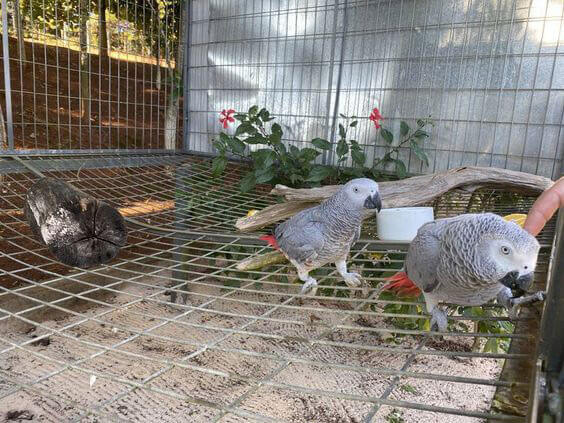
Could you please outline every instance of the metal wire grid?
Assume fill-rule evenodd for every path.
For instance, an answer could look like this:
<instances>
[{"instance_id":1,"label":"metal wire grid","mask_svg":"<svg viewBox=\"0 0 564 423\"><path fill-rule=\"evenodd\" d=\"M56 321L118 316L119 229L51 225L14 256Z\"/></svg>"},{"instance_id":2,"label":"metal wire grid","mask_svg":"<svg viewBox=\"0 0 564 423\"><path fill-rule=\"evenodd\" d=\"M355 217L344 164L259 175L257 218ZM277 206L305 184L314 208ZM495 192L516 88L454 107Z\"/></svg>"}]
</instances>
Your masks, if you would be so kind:
<instances>
[{"instance_id":1,"label":"metal wire grid","mask_svg":"<svg viewBox=\"0 0 564 423\"><path fill-rule=\"evenodd\" d=\"M182 129L182 102L175 106L172 94L179 89L178 79L172 77L175 55L170 50L171 40L179 37L178 26L169 21L169 13L159 16L162 11L156 1L140 2L127 0L107 1L107 22L109 45L109 58L101 58L98 41L100 31L98 19L99 3L79 0L66 5L48 0L11 1L2 0L2 9L9 10L11 19L6 12L2 26L5 46L2 55L3 71L0 84L0 90L6 100L3 106L8 131L14 133L8 137L8 150L62 150L175 149L182 145L178 131L173 144L165 146L165 132L173 130L171 126L167 126L165 115L171 106L177 109L176 129ZM80 71L81 53L79 21L83 12L88 16L86 48L87 54L86 72ZM24 40L24 56L18 44L14 13L16 4L20 9L20 23ZM89 81L85 103L81 103L80 85L84 79ZM82 115L85 105L91 112Z\"/></svg>"},{"instance_id":2,"label":"metal wire grid","mask_svg":"<svg viewBox=\"0 0 564 423\"><path fill-rule=\"evenodd\" d=\"M437 123L426 149L431 155L431 165L427 168L406 149L400 153L411 172L434 172L461 165L497 166L555 177L559 176L562 147L564 60L562 48L563 4L557 1L422 1L320 0L303 2L275 1L270 2L210 0L192 0L189 26L186 143L193 151L212 151L210 139L218 133L217 113L222 109L246 110L253 104L263 105L280 118L287 142L301 144L319 136L335 141L335 132L340 113L360 116L361 122L353 137L368 147L368 161L383 154L386 143L378 139L367 119L372 107L379 105L387 126L398 129L400 119L414 120L431 114ZM330 155L323 159L330 164L333 160Z\"/></svg>"},{"instance_id":3,"label":"metal wire grid","mask_svg":"<svg viewBox=\"0 0 564 423\"><path fill-rule=\"evenodd\" d=\"M482 419L492 415L484 404L468 407L470 396L491 396L495 388L529 383L525 380L498 380L497 370L489 374L475 374L475 365L527 358L522 354L473 352L469 347L477 333L460 331L452 333L441 343L428 337L427 332L396 328L385 319L399 315L386 313L381 307L392 302L358 296L362 290L345 287L329 266L320 281L335 294L308 299L297 295L300 286L284 282L290 275L288 267L280 265L260 271L241 273L234 268L239 259L268 250L255 236L229 233L227 228L250 207L264 207L269 197L234 194L216 207L225 212L201 223L207 230L197 231L175 228L171 210L155 210L154 204L142 205L145 200L167 202L176 195L182 208L187 204L181 192L195 194L192 185L179 193L177 176L190 164L191 178L199 182L209 178L208 168L193 168L196 159L178 155L168 157L169 165L116 166L121 157L95 158L108 167L80 169L80 174L55 168L42 174L61 177L123 209L135 202L135 213L129 214L129 244L112 264L81 272L58 263L33 239L21 213L25 191L36 180L43 158L5 159L0 163L5 170L0 221L2 272L0 287L0 405L29 407L48 421L260 421L380 421L395 407L418 421L458 417ZM406 245L390 245L363 237L352 253L351 263L362 268L375 259L367 253L392 254L390 261L401 265ZM542 233L542 249L535 281L543 286L554 228L552 224ZM205 205L175 211L187 221L210 214ZM450 394L432 398L424 393L430 385ZM495 414L501 421L524 421L523 417ZM532 335L512 334L508 338L533 340ZM384 342L391 335L402 335L397 344ZM400 388L415 385L419 394L411 394ZM171 302L170 294L186 298L186 302ZM384 278L364 276L374 286ZM471 359L470 369L456 364ZM217 187L207 188L208 192L226 193ZM451 213L461 213L455 201ZM452 315L453 322L467 319Z\"/></svg>"}]
</instances>

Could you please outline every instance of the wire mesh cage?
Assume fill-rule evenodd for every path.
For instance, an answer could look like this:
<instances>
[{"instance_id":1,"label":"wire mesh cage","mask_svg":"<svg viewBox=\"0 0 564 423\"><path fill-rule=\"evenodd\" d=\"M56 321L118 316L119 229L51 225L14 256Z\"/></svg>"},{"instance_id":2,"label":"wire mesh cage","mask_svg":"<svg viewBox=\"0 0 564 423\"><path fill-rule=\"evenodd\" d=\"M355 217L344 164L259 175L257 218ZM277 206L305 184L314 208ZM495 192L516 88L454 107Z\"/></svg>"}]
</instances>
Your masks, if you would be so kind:
<instances>
[{"instance_id":1,"label":"wire mesh cage","mask_svg":"<svg viewBox=\"0 0 564 423\"><path fill-rule=\"evenodd\" d=\"M212 140L219 133L218 112L229 107L240 111L259 103L277 112L287 145L303 145L317 135L335 144L340 113L362 116L355 136L373 161L386 147L372 136L365 111L377 104L391 126L432 113L437 123L425 148L431 161L427 168L408 148L399 152L411 173L429 173L459 165L492 165L553 177L559 176L562 156L563 83L562 24L564 6L558 1L459 2L359 1L98 1L2 1L2 120L6 130L0 152L0 416L7 421L318 422L527 422L542 307L527 307L512 321L495 302L476 311L450 307L448 336L431 335L423 302L380 295L379 285L403 265L408 243L381 241L375 235L375 219L368 219L347 263L367 281L361 288L349 288L329 264L314 273L321 286L315 296L302 296L292 266L282 263L251 271L237 270L239 261L271 250L254 233L240 233L234 226L238 218L280 202L264 184L245 194L238 187L249 163L230 161L222 177L214 177L211 164ZM119 210L128 225L128 242L114 261L88 269L63 265L34 237L23 212L27 190L43 176L60 179ZM488 211L503 215L528 212L536 197L483 188L474 192L451 191L431 202L436 218ZM537 237L541 245L533 289L545 290L561 229L552 219ZM336 163L334 148L318 160L326 164Z\"/></svg>"}]
</instances>

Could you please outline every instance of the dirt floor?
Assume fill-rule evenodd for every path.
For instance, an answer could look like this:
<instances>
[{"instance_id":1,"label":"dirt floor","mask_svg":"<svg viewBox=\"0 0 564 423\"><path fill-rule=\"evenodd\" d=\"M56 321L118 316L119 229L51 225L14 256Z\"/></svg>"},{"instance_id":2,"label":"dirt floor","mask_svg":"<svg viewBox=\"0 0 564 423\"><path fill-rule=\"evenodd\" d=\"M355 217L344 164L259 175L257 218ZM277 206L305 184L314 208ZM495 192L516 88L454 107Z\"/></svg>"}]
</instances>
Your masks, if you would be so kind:
<instances>
[{"instance_id":1,"label":"dirt floor","mask_svg":"<svg viewBox=\"0 0 564 423\"><path fill-rule=\"evenodd\" d=\"M79 53L71 49L39 43L25 42L26 61L22 64L17 55L17 44L15 38L10 38L10 65L15 149L39 149L164 148L164 117L171 89L167 69L161 68L162 81L159 88L157 84L157 66L137 61L137 57L124 55L119 59L100 59L97 55L89 54L90 78L90 117L81 115ZM4 73L0 72L0 90L5 91ZM182 133L182 113L178 114L178 134ZM181 146L181 136L177 135L177 145ZM183 110L181 97L179 110ZM2 94L3 110L5 103ZM0 62L3 67L3 57Z\"/></svg>"},{"instance_id":2,"label":"dirt floor","mask_svg":"<svg viewBox=\"0 0 564 423\"><path fill-rule=\"evenodd\" d=\"M407 354L322 345L307 345L297 339L302 338L342 342L348 345L389 345L373 332L347 330L327 331L327 327L342 322L343 315L334 312L343 306L331 301L306 300L305 305L321 310L311 313L302 308L275 309L282 299L267 292L256 294L237 292L232 295L237 301L219 298L226 293L221 283L209 277L204 285L190 284L187 306L181 307L163 303L170 299L166 289L170 279L170 271L164 270L154 277L148 277L116 286L116 292L91 297L106 304L97 306L85 301L61 302L61 307L75 312L41 312L25 314L36 324L23 324L19 318L0 323L1 350L8 349L8 342L30 342L22 348L12 349L0 355L0 373L11 377L0 380L0 394L17 389L13 379L28 386L0 399L0 417L7 421L58 422L62 421L223 422L256 421L244 413L292 422L362 422L374 405L370 403L351 399L331 398L316 391L330 391L354 396L379 398L386 390L394 378L369 369L401 369ZM388 399L486 412L494 392L494 387L421 379L404 378L398 382ZM498 360L418 355L409 371L496 379L500 370ZM479 419L383 406L375 413L374 422L403 423L475 422ZM424 350L470 351L470 342L456 338L430 343ZM346 324L384 327L388 325L381 318L352 316ZM356 371L324 367L324 362L363 366L368 370ZM419 340L406 336L398 347L412 348ZM315 325L297 325L283 321L316 321ZM286 384L302 387L308 393L285 389ZM215 312L234 313L242 317L229 317ZM312 360L319 364L300 363L295 360ZM266 313L271 320L254 319ZM284 340L272 339L268 336L283 336ZM98 374L94 380L87 372Z\"/></svg>"}]
</instances>

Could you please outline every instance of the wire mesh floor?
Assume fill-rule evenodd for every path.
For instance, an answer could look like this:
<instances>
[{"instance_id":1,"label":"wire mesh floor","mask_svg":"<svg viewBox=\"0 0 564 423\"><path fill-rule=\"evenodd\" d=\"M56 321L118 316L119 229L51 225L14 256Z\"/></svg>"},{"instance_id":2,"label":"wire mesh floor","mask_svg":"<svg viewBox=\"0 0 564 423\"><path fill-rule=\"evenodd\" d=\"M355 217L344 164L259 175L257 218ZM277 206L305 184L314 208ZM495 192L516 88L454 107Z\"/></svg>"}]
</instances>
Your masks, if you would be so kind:
<instances>
[{"instance_id":1,"label":"wire mesh floor","mask_svg":"<svg viewBox=\"0 0 564 423\"><path fill-rule=\"evenodd\" d=\"M242 235L234 230L235 219L278 201L265 190L243 195L237 189L242 170L232 165L222 181L211 178L209 160L186 155L135 155L0 158L0 413L13 420L29 417L41 421L288 422L475 422L495 416L500 421L525 421L525 417L490 411L495 388L529 384L522 376L517 380L499 379L503 361L528 358L519 352L483 352L475 347L476 334L467 317L451 315L454 332L444 337L429 336L425 330L396 327L391 319L399 317L426 318L414 312L390 313L385 306L404 302L378 299L375 287L402 265L407 244L387 244L372 238L374 222L366 222L361 240L354 246L350 263L363 274L367 286L349 289L330 266L319 270L321 286L316 297L301 297L291 268L280 264L259 271L241 272L234 267L240 259L270 250L254 234ZM128 244L111 264L81 271L56 262L44 247L33 238L22 212L26 190L42 175L58 177L120 209L129 224ZM476 198L471 194L447 196L433 204L437 217L484 210L505 214L527 211L534 198L511 197L503 203L494 192ZM544 286L554 229L553 222L540 234L541 252L535 281L538 288ZM517 334L479 334L482 341L499 337L534 341L529 335ZM495 319L486 316L473 321Z\"/></svg>"}]
</instances>

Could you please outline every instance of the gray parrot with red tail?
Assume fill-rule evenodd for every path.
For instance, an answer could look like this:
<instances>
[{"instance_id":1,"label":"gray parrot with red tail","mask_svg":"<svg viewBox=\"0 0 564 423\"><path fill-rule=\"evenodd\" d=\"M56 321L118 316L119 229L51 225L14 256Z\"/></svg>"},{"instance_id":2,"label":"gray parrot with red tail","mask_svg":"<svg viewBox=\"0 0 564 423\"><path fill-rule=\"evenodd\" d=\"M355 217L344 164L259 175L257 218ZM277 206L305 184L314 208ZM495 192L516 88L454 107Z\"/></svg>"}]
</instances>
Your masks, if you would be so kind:
<instances>
[{"instance_id":1,"label":"gray parrot with red tail","mask_svg":"<svg viewBox=\"0 0 564 423\"><path fill-rule=\"evenodd\" d=\"M368 211L372 209L380 210L382 206L378 185L375 181L365 178L358 178L348 182L331 197L317 206L301 211L275 228L274 234L261 236L261 239L266 241L275 248L281 251L288 260L296 267L300 280L304 282L301 293L308 293L315 295L317 287L317 281L308 274L313 270L319 268L329 263L335 263L337 270L349 287L358 287L361 283L361 278L359 274L347 271L346 260L352 246L360 237L362 221Z\"/></svg>"},{"instance_id":2,"label":"gray parrot with red tail","mask_svg":"<svg viewBox=\"0 0 564 423\"><path fill-rule=\"evenodd\" d=\"M440 219L424 224L419 230L409 247L405 262L404 272L400 272L390 278L392 282L385 286L384 290L392 291L397 294L416 297L423 293L427 310L431 315L431 329L443 332L447 329L447 313L439 307L439 301L465 306L480 306L497 297L498 302L509 310L511 315L515 316L515 308L519 305L544 299L544 292L523 296L532 285L540 245L537 240L518 225L492 213L481 214L466 214L451 218Z\"/></svg>"}]
</instances>

